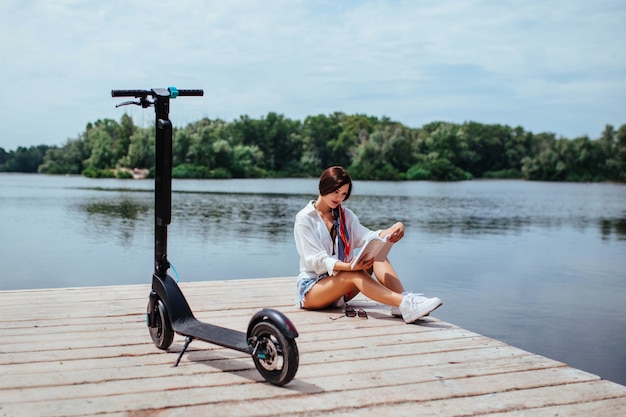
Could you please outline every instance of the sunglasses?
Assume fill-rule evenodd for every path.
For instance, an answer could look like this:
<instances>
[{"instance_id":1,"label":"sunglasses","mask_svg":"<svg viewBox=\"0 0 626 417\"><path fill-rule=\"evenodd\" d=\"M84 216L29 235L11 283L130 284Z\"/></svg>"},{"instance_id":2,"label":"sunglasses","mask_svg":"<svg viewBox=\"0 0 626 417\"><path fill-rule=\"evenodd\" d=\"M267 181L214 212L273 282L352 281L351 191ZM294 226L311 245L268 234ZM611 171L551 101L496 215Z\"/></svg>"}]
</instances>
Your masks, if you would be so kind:
<instances>
[{"instance_id":1,"label":"sunglasses","mask_svg":"<svg viewBox=\"0 0 626 417\"><path fill-rule=\"evenodd\" d=\"M343 317L357 317L365 319L368 319L367 313L363 309L353 310L355 309L348 305L347 304L344 313L344 315L335 317L330 317L331 320L336 320Z\"/></svg>"}]
</instances>

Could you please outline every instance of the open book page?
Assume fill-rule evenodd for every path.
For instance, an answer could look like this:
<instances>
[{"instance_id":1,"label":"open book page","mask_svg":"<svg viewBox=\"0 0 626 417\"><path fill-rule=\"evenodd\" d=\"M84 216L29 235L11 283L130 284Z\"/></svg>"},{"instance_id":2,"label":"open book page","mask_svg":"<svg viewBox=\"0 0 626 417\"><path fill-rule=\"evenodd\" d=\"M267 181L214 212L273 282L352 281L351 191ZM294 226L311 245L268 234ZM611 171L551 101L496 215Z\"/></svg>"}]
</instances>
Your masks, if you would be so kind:
<instances>
[{"instance_id":1,"label":"open book page","mask_svg":"<svg viewBox=\"0 0 626 417\"><path fill-rule=\"evenodd\" d=\"M374 258L375 261L384 261L390 251L394 243L387 241L387 236L383 239L376 235L374 235L368 239L363 247L356 257L351 261L351 267L354 268L357 263L362 259L369 259Z\"/></svg>"}]
</instances>

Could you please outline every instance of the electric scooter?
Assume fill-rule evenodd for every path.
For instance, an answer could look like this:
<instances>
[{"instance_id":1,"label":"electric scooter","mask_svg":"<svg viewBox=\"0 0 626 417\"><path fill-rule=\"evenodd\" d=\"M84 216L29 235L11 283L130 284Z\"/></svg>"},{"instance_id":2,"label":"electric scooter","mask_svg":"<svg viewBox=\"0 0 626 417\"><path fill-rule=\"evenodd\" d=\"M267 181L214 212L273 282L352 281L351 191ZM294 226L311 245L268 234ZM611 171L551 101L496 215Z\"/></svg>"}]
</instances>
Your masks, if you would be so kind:
<instances>
[{"instance_id":1,"label":"electric scooter","mask_svg":"<svg viewBox=\"0 0 626 417\"><path fill-rule=\"evenodd\" d=\"M157 348L165 350L172 344L175 332L186 337L184 346L173 366L177 367L192 340L196 339L246 353L251 355L256 368L265 380L277 386L283 386L293 379L298 369L299 355L295 339L298 333L293 323L281 312L271 309L262 309L251 317L246 333L199 321L194 316L189 305L176 281L167 272L170 266L167 256L167 228L171 221L172 163L172 123L169 119L170 100L180 96L203 96L203 90L179 90L173 87L147 90L112 90L112 97L133 97L137 99L120 103L116 107L127 105L138 105L144 108L154 106L156 114L155 197L155 268L152 277L152 289L149 296L146 320L150 335Z\"/></svg>"}]
</instances>

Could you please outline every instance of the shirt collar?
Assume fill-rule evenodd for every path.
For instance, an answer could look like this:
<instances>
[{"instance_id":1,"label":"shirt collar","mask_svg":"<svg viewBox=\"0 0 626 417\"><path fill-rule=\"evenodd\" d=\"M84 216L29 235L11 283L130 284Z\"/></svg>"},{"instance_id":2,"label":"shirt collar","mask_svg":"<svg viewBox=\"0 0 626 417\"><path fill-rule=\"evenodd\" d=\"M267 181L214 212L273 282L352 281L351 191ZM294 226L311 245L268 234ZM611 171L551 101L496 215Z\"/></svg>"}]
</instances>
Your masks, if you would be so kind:
<instances>
[{"instance_id":1,"label":"shirt collar","mask_svg":"<svg viewBox=\"0 0 626 417\"><path fill-rule=\"evenodd\" d=\"M307 205L305 208L305 210L306 214L310 214L309 215L316 212L316 209L314 205L315 200L311 200Z\"/></svg>"}]
</instances>

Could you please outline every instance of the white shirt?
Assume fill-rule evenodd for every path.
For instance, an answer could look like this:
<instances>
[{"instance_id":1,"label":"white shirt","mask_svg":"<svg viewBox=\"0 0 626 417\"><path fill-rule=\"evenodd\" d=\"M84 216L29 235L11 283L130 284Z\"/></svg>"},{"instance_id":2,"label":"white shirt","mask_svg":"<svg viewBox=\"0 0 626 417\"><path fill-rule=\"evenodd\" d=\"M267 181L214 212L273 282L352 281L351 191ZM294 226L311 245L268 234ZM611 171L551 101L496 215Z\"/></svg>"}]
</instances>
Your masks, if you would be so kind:
<instances>
[{"instance_id":1,"label":"white shirt","mask_svg":"<svg viewBox=\"0 0 626 417\"><path fill-rule=\"evenodd\" d=\"M333 243L326 224L313 205L314 201L310 201L296 216L294 227L294 236L298 253L300 257L299 267L300 271L299 278L316 278L323 274L334 275L335 264L339 261L337 256L337 243L338 235ZM381 231L373 231L360 224L356 215L349 209L344 207L346 227L350 236L351 258L354 254L354 250L363 246L366 239L373 234L377 234Z\"/></svg>"}]
</instances>

